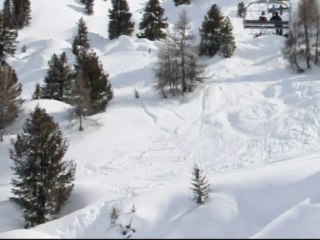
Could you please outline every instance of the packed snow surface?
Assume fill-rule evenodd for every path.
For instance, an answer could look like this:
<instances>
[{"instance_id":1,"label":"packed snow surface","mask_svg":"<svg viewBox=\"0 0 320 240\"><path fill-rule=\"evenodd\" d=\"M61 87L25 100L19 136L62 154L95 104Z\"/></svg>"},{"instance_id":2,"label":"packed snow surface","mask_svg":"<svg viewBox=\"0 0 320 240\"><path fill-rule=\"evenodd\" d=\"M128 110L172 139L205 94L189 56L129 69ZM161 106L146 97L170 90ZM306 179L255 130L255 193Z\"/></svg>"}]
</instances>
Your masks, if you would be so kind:
<instances>
[{"instance_id":1,"label":"packed snow surface","mask_svg":"<svg viewBox=\"0 0 320 240\"><path fill-rule=\"evenodd\" d=\"M203 59L207 66L206 72L207 78L194 92L184 98L162 99L154 89L155 80L154 71L159 43L122 35L118 40L108 40L108 10L111 6L111 1L96 0L92 17L83 14L83 7L77 0L32 0L32 20L30 26L19 31L17 53L8 62L14 67L23 86L22 96L25 100L19 118L6 129L4 140L0 145L0 238L104 238L111 237L154 238L241 237L245 238L284 237L320 237L320 166L319 157L320 71L316 66L303 74L296 75L289 67L281 52L285 38L270 33L253 39L254 30L243 30L242 20L236 16L238 0L217 0L195 1L190 5L175 7L172 0L160 1L171 27L176 21L180 12L185 8L190 18L193 31L197 34L206 13L214 2L220 6L223 14L232 20L237 47L235 54L230 60L217 56L212 59ZM58 219L28 230L23 230L23 220L20 209L9 201L12 175L9 151L11 140L21 131L25 119L37 104L46 109L60 125L70 144L65 159L73 159L78 164L74 191ZM115 97L108 106L106 112L87 118L84 132L78 132L78 123L70 105L52 100L30 101L36 83L42 83L47 70L47 62L53 53L66 52L70 62L74 62L71 46L80 16L86 21L91 45L97 53L111 79ZM197 162L209 179L212 189L208 203L200 207L191 201L192 197L190 186L192 167ZM128 0L137 32L146 0ZM134 230L123 235L121 227L111 227L109 218L112 207L118 208L120 213L118 222L125 227L131 222ZM134 99L134 89L139 91L140 99ZM130 212L133 204L137 207L136 213ZM24 44L28 51L20 52ZM299 1L293 0L293 7Z\"/></svg>"}]
</instances>

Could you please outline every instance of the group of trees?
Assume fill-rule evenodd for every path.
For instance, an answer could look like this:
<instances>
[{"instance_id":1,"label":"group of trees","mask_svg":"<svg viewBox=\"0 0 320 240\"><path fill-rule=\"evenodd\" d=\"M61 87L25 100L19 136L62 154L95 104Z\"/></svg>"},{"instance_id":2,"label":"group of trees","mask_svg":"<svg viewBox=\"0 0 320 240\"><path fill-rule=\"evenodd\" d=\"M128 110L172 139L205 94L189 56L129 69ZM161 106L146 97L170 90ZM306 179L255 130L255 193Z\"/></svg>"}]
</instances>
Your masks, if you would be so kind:
<instances>
[{"instance_id":1,"label":"group of trees","mask_svg":"<svg viewBox=\"0 0 320 240\"><path fill-rule=\"evenodd\" d=\"M199 63L199 56L205 56L212 57L219 53L224 57L228 58L232 56L236 48L234 37L232 31L232 25L229 18L226 18L222 15L218 6L215 3L210 9L204 19L202 26L199 30L200 34L200 42L199 46L195 45L195 35L191 33L190 21L187 15L186 11L182 11L176 24L175 24L172 32L168 31L159 52L158 59L158 65L156 71L156 75L158 82L156 86L160 91L163 97L167 98L168 93L175 96L179 93L191 92L194 88L196 84L204 79L204 65Z\"/></svg>"},{"instance_id":2,"label":"group of trees","mask_svg":"<svg viewBox=\"0 0 320 240\"><path fill-rule=\"evenodd\" d=\"M309 69L312 62L317 65L319 62L319 43L320 19L319 2L316 0L300 0L297 10L292 14L290 26L287 40L284 49L284 54L288 59L292 66L299 72L303 72L306 68Z\"/></svg>"},{"instance_id":3,"label":"group of trees","mask_svg":"<svg viewBox=\"0 0 320 240\"><path fill-rule=\"evenodd\" d=\"M73 68L69 63L64 52L60 55L53 54L48 63L49 68L46 75L42 86L37 85L33 96L36 99L42 98L47 99L54 99L60 101L62 101L75 106L75 111L78 115L80 120L79 130L83 130L82 120L84 116L95 114L104 111L108 103L113 97L113 92L108 74L104 73L103 66L95 52L91 49L89 44L87 27L83 19L81 18L78 23L78 29L77 34L74 38L72 48L73 53L76 55L76 62Z\"/></svg>"},{"instance_id":4,"label":"group of trees","mask_svg":"<svg viewBox=\"0 0 320 240\"><path fill-rule=\"evenodd\" d=\"M17 117L19 108L22 102L20 97L22 89L21 84L18 83L18 79L14 69L6 62L7 57L15 55L16 47L17 30L22 28L28 25L31 18L30 0L5 0L3 3L3 8L0 12L0 142L3 141L3 136L4 128Z\"/></svg>"},{"instance_id":5,"label":"group of trees","mask_svg":"<svg viewBox=\"0 0 320 240\"><path fill-rule=\"evenodd\" d=\"M31 17L31 7L30 0L4 0L3 7L3 13L6 17L8 21L8 23L11 29L20 29L24 27L29 25Z\"/></svg>"},{"instance_id":6,"label":"group of trees","mask_svg":"<svg viewBox=\"0 0 320 240\"><path fill-rule=\"evenodd\" d=\"M190 31L190 21L185 10L179 15L179 19L174 26L173 32L168 32L158 55L158 62L156 72L156 76L158 80L157 88L161 91L162 95L166 98L169 92L174 96L180 93L190 92L197 82L201 82L203 79L202 74L203 70L203 66L198 63L197 47L194 43L195 37Z\"/></svg>"}]
</instances>

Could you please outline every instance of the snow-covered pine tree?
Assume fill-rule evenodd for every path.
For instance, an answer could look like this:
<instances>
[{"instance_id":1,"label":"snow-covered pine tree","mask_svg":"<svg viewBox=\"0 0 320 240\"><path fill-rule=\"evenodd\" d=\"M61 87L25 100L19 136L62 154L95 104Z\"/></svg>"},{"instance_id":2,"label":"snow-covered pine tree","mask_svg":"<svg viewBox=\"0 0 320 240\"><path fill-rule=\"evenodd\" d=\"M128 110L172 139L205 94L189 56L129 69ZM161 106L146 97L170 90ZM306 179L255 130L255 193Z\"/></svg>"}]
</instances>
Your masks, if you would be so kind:
<instances>
[{"instance_id":1,"label":"snow-covered pine tree","mask_svg":"<svg viewBox=\"0 0 320 240\"><path fill-rule=\"evenodd\" d=\"M204 204L207 199L209 195L210 190L210 186L205 176L202 171L202 170L198 169L200 168L196 165L195 165L193 170L192 187L193 188L191 188L194 195L193 200L194 201L199 205Z\"/></svg>"},{"instance_id":2,"label":"snow-covered pine tree","mask_svg":"<svg viewBox=\"0 0 320 240\"><path fill-rule=\"evenodd\" d=\"M94 4L94 0L85 0L85 13L89 15L92 15L94 12L93 8Z\"/></svg>"},{"instance_id":3,"label":"snow-covered pine tree","mask_svg":"<svg viewBox=\"0 0 320 240\"><path fill-rule=\"evenodd\" d=\"M221 34L221 42L220 53L226 58L230 58L233 54L236 48L236 45L235 40L233 34L233 28L230 20L229 17L226 17L224 21L224 26L222 27Z\"/></svg>"},{"instance_id":4,"label":"snow-covered pine tree","mask_svg":"<svg viewBox=\"0 0 320 240\"><path fill-rule=\"evenodd\" d=\"M10 29L10 22L8 18L0 10L0 64L4 61L7 56L11 56L14 55L16 48L15 44L16 42L16 35L14 31Z\"/></svg>"},{"instance_id":5,"label":"snow-covered pine tree","mask_svg":"<svg viewBox=\"0 0 320 240\"><path fill-rule=\"evenodd\" d=\"M0 129L2 132L6 125L12 121L16 118L18 114L18 110L23 102L20 97L22 89L21 85L18 81L17 75L13 69L7 64L3 63L0 67Z\"/></svg>"},{"instance_id":6,"label":"snow-covered pine tree","mask_svg":"<svg viewBox=\"0 0 320 240\"><path fill-rule=\"evenodd\" d=\"M199 48L199 54L202 56L207 56L211 57L215 56L218 52L220 48L221 44L221 32L224 25L224 17L223 17L217 4L213 4L206 15L202 24L202 28L198 31L200 31L200 36L201 38Z\"/></svg>"},{"instance_id":7,"label":"snow-covered pine tree","mask_svg":"<svg viewBox=\"0 0 320 240\"><path fill-rule=\"evenodd\" d=\"M149 0L144 10L144 14L141 22L139 28L142 32L137 36L141 38L146 38L152 41L154 40L158 40L166 37L166 35L163 31L163 29L167 28L168 24L164 22L167 18L163 18L164 13L164 9L160 6L159 0Z\"/></svg>"},{"instance_id":8,"label":"snow-covered pine tree","mask_svg":"<svg viewBox=\"0 0 320 240\"><path fill-rule=\"evenodd\" d=\"M77 25L78 25L77 35L74 37L72 47L72 52L76 55L78 55L80 50L83 51L87 51L90 47L89 41L88 38L88 30L84 20L82 19L84 18L80 18L80 19Z\"/></svg>"},{"instance_id":9,"label":"snow-covered pine tree","mask_svg":"<svg viewBox=\"0 0 320 240\"><path fill-rule=\"evenodd\" d=\"M191 0L173 0L175 4L175 6L178 6L184 4L190 4L191 2Z\"/></svg>"},{"instance_id":10,"label":"snow-covered pine tree","mask_svg":"<svg viewBox=\"0 0 320 240\"><path fill-rule=\"evenodd\" d=\"M131 36L131 35L134 30L134 24L131 20L132 13L130 13L128 4L126 0L111 0L112 2L112 9L109 10L109 23L108 27L109 39L113 39L117 38L122 35L124 35Z\"/></svg>"},{"instance_id":11,"label":"snow-covered pine tree","mask_svg":"<svg viewBox=\"0 0 320 240\"><path fill-rule=\"evenodd\" d=\"M12 0L13 6L13 15L12 13L13 18L13 22L14 28L19 29L29 25L31 18L31 5L30 0Z\"/></svg>"},{"instance_id":12,"label":"snow-covered pine tree","mask_svg":"<svg viewBox=\"0 0 320 240\"><path fill-rule=\"evenodd\" d=\"M63 136L63 134L59 128L58 124L54 122L53 118L47 114L45 110L37 106L27 119L23 128L23 133L17 135L17 139L12 141L13 147L10 151L10 157L13 161L13 165L12 169L15 176L12 180L12 192L14 197L10 198L22 207L25 221L25 227L28 228L47 222L55 218L69 197L72 190L76 167L72 160L62 160L68 148L67 140Z\"/></svg>"},{"instance_id":13,"label":"snow-covered pine tree","mask_svg":"<svg viewBox=\"0 0 320 240\"><path fill-rule=\"evenodd\" d=\"M104 111L108 103L113 97L113 91L110 83L108 79L109 75L104 73L103 66L95 52L92 50L87 51L89 52L84 52L80 53L75 66L77 70L81 70L88 82L88 86L90 90L90 106L89 115Z\"/></svg>"},{"instance_id":14,"label":"snow-covered pine tree","mask_svg":"<svg viewBox=\"0 0 320 240\"><path fill-rule=\"evenodd\" d=\"M71 92L73 76L73 72L70 65L68 64L66 54L63 52L59 57L54 53L48 63L49 68L44 80L44 85L42 88L42 92L41 94L43 98L50 99L54 99L60 101L68 102L68 100L71 96Z\"/></svg>"},{"instance_id":15,"label":"snow-covered pine tree","mask_svg":"<svg viewBox=\"0 0 320 240\"><path fill-rule=\"evenodd\" d=\"M39 83L37 83L35 87L34 94L33 92L32 99L34 100L38 100L42 98L41 89L41 87Z\"/></svg>"}]
</instances>

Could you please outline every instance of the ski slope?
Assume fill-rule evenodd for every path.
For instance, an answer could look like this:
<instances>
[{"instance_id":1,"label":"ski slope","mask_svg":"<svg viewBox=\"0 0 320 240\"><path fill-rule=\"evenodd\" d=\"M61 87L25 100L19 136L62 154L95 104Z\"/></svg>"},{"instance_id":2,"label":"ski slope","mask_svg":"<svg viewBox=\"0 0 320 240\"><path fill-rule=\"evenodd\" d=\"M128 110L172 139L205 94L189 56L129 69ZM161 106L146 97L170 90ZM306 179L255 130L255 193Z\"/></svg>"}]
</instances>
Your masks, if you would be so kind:
<instances>
[{"instance_id":1,"label":"ski slope","mask_svg":"<svg viewBox=\"0 0 320 240\"><path fill-rule=\"evenodd\" d=\"M32 24L19 32L17 54L7 60L15 69L23 86L22 98L26 99L18 119L6 129L4 140L0 145L0 238L98 238L125 237L119 228L111 228L108 222L112 207L118 207L121 211L119 222L126 226L131 220L136 231L131 238L191 238L238 237L242 238L285 237L319 237L320 201L319 123L320 95L319 69L315 67L303 74L296 75L289 67L281 52L285 38L270 33L257 38L252 38L253 30L243 30L242 20L236 16L238 0L195 1L192 5L175 7L172 0L160 1L171 27L176 21L182 9L187 9L193 31L197 33L205 15L213 3L217 3L225 16L229 16L233 24L237 47L234 57L227 59L218 56L212 59L203 59L207 66L206 72L207 78L193 93L184 98L162 99L155 91L154 71L159 43L133 37L123 36L116 40L109 40L107 35L109 1L95 0L94 16L83 15L83 6L75 0L60 0L53 3L48 0L32 0ZM37 104L45 108L58 122L69 142L69 149L65 158L74 160L77 164L77 172L74 190L59 219L28 230L23 230L23 219L17 206L9 202L12 175L9 154L10 142L21 129L28 114ZM36 83L42 83L47 69L47 62L53 53L66 52L70 63L74 61L71 46L77 23L82 16L88 25L90 42L110 76L115 96L104 113L87 118L84 132L78 132L78 120L72 116L72 106L52 100L30 101ZM197 162L210 180L212 191L209 202L199 208L191 200L190 182L192 167ZM146 0L128 0L136 25L136 34ZM140 99L134 99L134 88L140 92ZM136 214L129 213L133 203L137 208ZM22 54L21 49L25 44L28 50Z\"/></svg>"}]
</instances>

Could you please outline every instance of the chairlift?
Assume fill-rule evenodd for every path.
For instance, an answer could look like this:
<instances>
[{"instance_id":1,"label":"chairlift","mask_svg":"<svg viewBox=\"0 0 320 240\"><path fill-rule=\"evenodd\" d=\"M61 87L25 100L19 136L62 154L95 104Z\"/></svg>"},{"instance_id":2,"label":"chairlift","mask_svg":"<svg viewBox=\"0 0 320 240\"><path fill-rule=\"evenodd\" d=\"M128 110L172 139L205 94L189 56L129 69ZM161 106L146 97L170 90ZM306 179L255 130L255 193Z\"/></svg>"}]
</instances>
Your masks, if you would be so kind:
<instances>
[{"instance_id":1,"label":"chairlift","mask_svg":"<svg viewBox=\"0 0 320 240\"><path fill-rule=\"evenodd\" d=\"M244 28L251 29L288 29L290 21L291 16L292 6L290 0L259 0L252 2L247 5L243 22L244 22ZM269 14L273 14L274 12L278 12L283 20L281 21L269 21L270 17L269 16L268 21L259 21L259 17L262 11Z\"/></svg>"}]
</instances>

